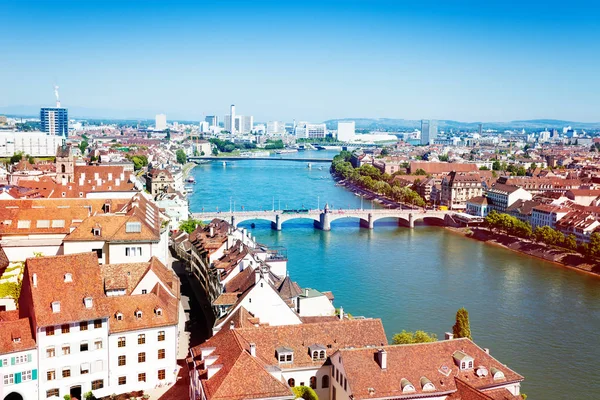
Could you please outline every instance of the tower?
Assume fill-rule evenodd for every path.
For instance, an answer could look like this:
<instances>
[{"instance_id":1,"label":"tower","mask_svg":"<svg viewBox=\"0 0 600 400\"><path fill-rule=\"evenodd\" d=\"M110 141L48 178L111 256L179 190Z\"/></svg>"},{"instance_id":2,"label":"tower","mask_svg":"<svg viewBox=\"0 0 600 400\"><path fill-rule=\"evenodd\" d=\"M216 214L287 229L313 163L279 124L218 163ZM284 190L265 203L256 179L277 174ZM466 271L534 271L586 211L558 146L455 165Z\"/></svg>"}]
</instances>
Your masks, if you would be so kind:
<instances>
[{"instance_id":1,"label":"tower","mask_svg":"<svg viewBox=\"0 0 600 400\"><path fill-rule=\"evenodd\" d=\"M40 116L41 130L45 132L48 135L55 135L68 136L68 109L61 107L58 91L58 86L54 86L54 92L56 99L56 107L44 107L40 109Z\"/></svg>"},{"instance_id":2,"label":"tower","mask_svg":"<svg viewBox=\"0 0 600 400\"><path fill-rule=\"evenodd\" d=\"M66 137L64 134L61 146L58 147L56 157L56 175L59 182L66 183L74 181L74 167L75 163L73 153L72 155L71 148L66 143Z\"/></svg>"},{"instance_id":3,"label":"tower","mask_svg":"<svg viewBox=\"0 0 600 400\"><path fill-rule=\"evenodd\" d=\"M235 134L235 129L236 131L235 124L235 106L233 103L230 108L230 132L231 134Z\"/></svg>"}]
</instances>

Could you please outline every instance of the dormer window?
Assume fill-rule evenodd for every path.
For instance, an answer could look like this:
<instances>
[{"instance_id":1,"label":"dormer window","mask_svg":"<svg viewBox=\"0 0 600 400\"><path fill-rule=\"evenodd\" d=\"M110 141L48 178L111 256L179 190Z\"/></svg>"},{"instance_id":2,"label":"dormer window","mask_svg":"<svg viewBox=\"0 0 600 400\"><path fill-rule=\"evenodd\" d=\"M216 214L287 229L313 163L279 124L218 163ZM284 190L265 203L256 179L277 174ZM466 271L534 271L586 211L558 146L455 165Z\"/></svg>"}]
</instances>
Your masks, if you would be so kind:
<instances>
[{"instance_id":1,"label":"dormer window","mask_svg":"<svg viewBox=\"0 0 600 400\"><path fill-rule=\"evenodd\" d=\"M325 360L326 358L326 348L324 345L318 344L314 344L310 346L309 347L309 354L311 357L313 361Z\"/></svg>"},{"instance_id":2,"label":"dormer window","mask_svg":"<svg viewBox=\"0 0 600 400\"><path fill-rule=\"evenodd\" d=\"M139 319L142 318L142 311L140 310L136 310L135 313L135 317Z\"/></svg>"},{"instance_id":3,"label":"dormer window","mask_svg":"<svg viewBox=\"0 0 600 400\"><path fill-rule=\"evenodd\" d=\"M435 386L433 384L429 379L424 376L420 378L420 383L423 391L433 391L435 390Z\"/></svg>"},{"instance_id":4,"label":"dormer window","mask_svg":"<svg viewBox=\"0 0 600 400\"><path fill-rule=\"evenodd\" d=\"M486 367L482 366L478 366L476 369L476 375L479 377L485 377L488 375L488 371Z\"/></svg>"},{"instance_id":5,"label":"dormer window","mask_svg":"<svg viewBox=\"0 0 600 400\"><path fill-rule=\"evenodd\" d=\"M279 364L282 364L293 363L293 349L284 347L280 347L276 349L276 352Z\"/></svg>"},{"instance_id":6,"label":"dormer window","mask_svg":"<svg viewBox=\"0 0 600 400\"><path fill-rule=\"evenodd\" d=\"M100 225L98 224L96 224L93 229L93 236L101 236L101 230L102 230Z\"/></svg>"},{"instance_id":7,"label":"dormer window","mask_svg":"<svg viewBox=\"0 0 600 400\"><path fill-rule=\"evenodd\" d=\"M59 301L56 301L52 302L52 312L55 313L59 313L60 311L60 303Z\"/></svg>"},{"instance_id":8,"label":"dormer window","mask_svg":"<svg viewBox=\"0 0 600 400\"><path fill-rule=\"evenodd\" d=\"M86 308L91 309L93 305L93 302L92 297L88 297L84 298L84 303Z\"/></svg>"},{"instance_id":9,"label":"dormer window","mask_svg":"<svg viewBox=\"0 0 600 400\"><path fill-rule=\"evenodd\" d=\"M66 273L64 276L64 282L67 283L72 282L72 274L70 273Z\"/></svg>"},{"instance_id":10,"label":"dormer window","mask_svg":"<svg viewBox=\"0 0 600 400\"><path fill-rule=\"evenodd\" d=\"M162 310L160 307L156 307L155 310L155 314L158 316L162 316L163 311Z\"/></svg>"},{"instance_id":11,"label":"dormer window","mask_svg":"<svg viewBox=\"0 0 600 400\"><path fill-rule=\"evenodd\" d=\"M121 312L117 312L115 315L115 316L118 321L122 321L123 319L123 314Z\"/></svg>"},{"instance_id":12,"label":"dormer window","mask_svg":"<svg viewBox=\"0 0 600 400\"><path fill-rule=\"evenodd\" d=\"M400 384L401 388L403 393L411 393L416 391L414 385L413 386L409 380L405 378L402 378Z\"/></svg>"},{"instance_id":13,"label":"dormer window","mask_svg":"<svg viewBox=\"0 0 600 400\"><path fill-rule=\"evenodd\" d=\"M472 369L474 364L474 360L473 358L462 351L456 351L453 355L454 360L458 367L462 370Z\"/></svg>"},{"instance_id":14,"label":"dormer window","mask_svg":"<svg viewBox=\"0 0 600 400\"><path fill-rule=\"evenodd\" d=\"M491 373L494 380L500 379L504 379L505 377L504 373L498 369L494 367L493 366L490 370Z\"/></svg>"},{"instance_id":15,"label":"dormer window","mask_svg":"<svg viewBox=\"0 0 600 400\"><path fill-rule=\"evenodd\" d=\"M126 225L126 233L137 233L141 232L141 223L139 222L127 222Z\"/></svg>"}]
</instances>

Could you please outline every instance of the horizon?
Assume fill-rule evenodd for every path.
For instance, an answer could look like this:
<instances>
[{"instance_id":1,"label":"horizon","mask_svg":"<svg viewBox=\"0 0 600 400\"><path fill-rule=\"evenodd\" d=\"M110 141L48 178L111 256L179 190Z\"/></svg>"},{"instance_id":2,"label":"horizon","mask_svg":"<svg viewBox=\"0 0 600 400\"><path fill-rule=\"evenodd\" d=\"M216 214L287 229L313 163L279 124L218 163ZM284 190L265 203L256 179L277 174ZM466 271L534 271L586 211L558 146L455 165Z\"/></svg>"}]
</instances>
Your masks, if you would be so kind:
<instances>
[{"instance_id":1,"label":"horizon","mask_svg":"<svg viewBox=\"0 0 600 400\"><path fill-rule=\"evenodd\" d=\"M10 18L0 27L1 37L16 39L2 41L6 63L0 67L5 82L0 110L54 103L54 85L58 85L64 108L115 111L103 119L151 118L161 112L172 120L200 121L207 115L225 116L232 102L240 115L253 115L257 121L291 120L316 122L369 114L374 119L434 120L506 122L548 119L598 124L600 80L596 77L595 66L600 60L595 39L600 33L596 22L600 12L594 2L576 0L574 5L550 1L540 10L534 2L506 2L482 5L468 0L452 6L438 0L425 4L400 4L391 1L303 2L281 2L264 0L250 4L234 1L193 3L182 1L167 4L160 2L8 2L5 6L6 15L24 15L28 18Z\"/></svg>"}]
</instances>

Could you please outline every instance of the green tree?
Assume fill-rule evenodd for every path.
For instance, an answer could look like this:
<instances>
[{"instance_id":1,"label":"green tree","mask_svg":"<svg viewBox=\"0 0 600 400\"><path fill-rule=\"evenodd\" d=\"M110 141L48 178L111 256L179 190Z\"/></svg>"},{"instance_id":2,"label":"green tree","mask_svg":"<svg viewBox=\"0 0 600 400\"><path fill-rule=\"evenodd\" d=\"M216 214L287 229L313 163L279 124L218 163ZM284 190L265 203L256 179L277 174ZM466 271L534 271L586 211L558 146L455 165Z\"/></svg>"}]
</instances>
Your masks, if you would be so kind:
<instances>
[{"instance_id":1,"label":"green tree","mask_svg":"<svg viewBox=\"0 0 600 400\"><path fill-rule=\"evenodd\" d=\"M292 388L293 393L295 394L296 398L301 398L305 400L318 400L318 397L316 393L312 388L305 386L296 386Z\"/></svg>"},{"instance_id":2,"label":"green tree","mask_svg":"<svg viewBox=\"0 0 600 400\"><path fill-rule=\"evenodd\" d=\"M88 146L89 145L87 140L83 140L79 143L78 147L83 155L85 152Z\"/></svg>"},{"instance_id":3,"label":"green tree","mask_svg":"<svg viewBox=\"0 0 600 400\"><path fill-rule=\"evenodd\" d=\"M197 226L202 226L204 225L202 221L196 220L192 218L181 222L178 229L184 231L190 234L195 230Z\"/></svg>"},{"instance_id":4,"label":"green tree","mask_svg":"<svg viewBox=\"0 0 600 400\"><path fill-rule=\"evenodd\" d=\"M525 176L527 172L527 171L524 166L519 166L516 171L516 175L519 176Z\"/></svg>"},{"instance_id":5,"label":"green tree","mask_svg":"<svg viewBox=\"0 0 600 400\"><path fill-rule=\"evenodd\" d=\"M463 307L458 310L456 314L456 322L453 328L453 333L455 338L468 338L472 340L468 311Z\"/></svg>"},{"instance_id":6,"label":"green tree","mask_svg":"<svg viewBox=\"0 0 600 400\"><path fill-rule=\"evenodd\" d=\"M176 158L178 163L181 164L185 164L187 161L187 157L184 150L182 149L178 149L176 152Z\"/></svg>"},{"instance_id":7,"label":"green tree","mask_svg":"<svg viewBox=\"0 0 600 400\"><path fill-rule=\"evenodd\" d=\"M492 168L494 171L498 171L501 170L502 167L500 161L496 160L493 163Z\"/></svg>"},{"instance_id":8,"label":"green tree","mask_svg":"<svg viewBox=\"0 0 600 400\"><path fill-rule=\"evenodd\" d=\"M164 138L168 141L172 140L171 139L171 131L168 127L165 131L166 133L166 137Z\"/></svg>"},{"instance_id":9,"label":"green tree","mask_svg":"<svg viewBox=\"0 0 600 400\"><path fill-rule=\"evenodd\" d=\"M212 155L215 156L217 156L219 153L219 151L217 147L214 147L212 151Z\"/></svg>"},{"instance_id":10,"label":"green tree","mask_svg":"<svg viewBox=\"0 0 600 400\"><path fill-rule=\"evenodd\" d=\"M31 164L35 164L35 158L32 156L28 156L28 162Z\"/></svg>"},{"instance_id":11,"label":"green tree","mask_svg":"<svg viewBox=\"0 0 600 400\"><path fill-rule=\"evenodd\" d=\"M478 169L484 171L489 171L490 169L486 166L482 166Z\"/></svg>"},{"instance_id":12,"label":"green tree","mask_svg":"<svg viewBox=\"0 0 600 400\"><path fill-rule=\"evenodd\" d=\"M420 168L415 171L414 175L427 175L426 171Z\"/></svg>"},{"instance_id":13,"label":"green tree","mask_svg":"<svg viewBox=\"0 0 600 400\"><path fill-rule=\"evenodd\" d=\"M573 234L569 234L565 239L564 246L568 249L576 251L578 246L577 243L576 236Z\"/></svg>"},{"instance_id":14,"label":"green tree","mask_svg":"<svg viewBox=\"0 0 600 400\"><path fill-rule=\"evenodd\" d=\"M593 232L590 237L590 241L588 245L588 255L592 257L599 257L600 255L600 233L596 232Z\"/></svg>"},{"instance_id":15,"label":"green tree","mask_svg":"<svg viewBox=\"0 0 600 400\"><path fill-rule=\"evenodd\" d=\"M414 332L409 332L405 330L401 330L403 331L395 334L392 339L393 344L407 344L424 343L433 342L437 341L437 337L435 334L426 332L421 330Z\"/></svg>"},{"instance_id":16,"label":"green tree","mask_svg":"<svg viewBox=\"0 0 600 400\"><path fill-rule=\"evenodd\" d=\"M438 156L439 161L443 162L447 162L449 161L449 157L446 153L445 155L442 155Z\"/></svg>"},{"instance_id":17,"label":"green tree","mask_svg":"<svg viewBox=\"0 0 600 400\"><path fill-rule=\"evenodd\" d=\"M23 152L17 152L11 156L10 161L11 164L17 163L22 160L23 156Z\"/></svg>"}]
</instances>

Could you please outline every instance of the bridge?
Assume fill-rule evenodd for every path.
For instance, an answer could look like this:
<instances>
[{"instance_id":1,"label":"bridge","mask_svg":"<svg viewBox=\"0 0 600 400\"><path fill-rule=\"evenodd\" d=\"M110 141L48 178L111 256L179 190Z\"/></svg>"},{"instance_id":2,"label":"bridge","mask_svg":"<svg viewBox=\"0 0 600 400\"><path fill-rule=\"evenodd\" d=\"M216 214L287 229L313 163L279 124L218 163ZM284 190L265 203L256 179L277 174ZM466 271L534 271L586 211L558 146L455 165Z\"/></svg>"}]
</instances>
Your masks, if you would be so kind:
<instances>
[{"instance_id":1,"label":"bridge","mask_svg":"<svg viewBox=\"0 0 600 400\"><path fill-rule=\"evenodd\" d=\"M277 156L269 157L245 157L235 156L227 157L205 156L192 156L187 158L189 162L206 161L250 161L255 160L282 161L286 161L318 163L331 163L333 159L331 158L303 158L281 157Z\"/></svg>"},{"instance_id":2,"label":"bridge","mask_svg":"<svg viewBox=\"0 0 600 400\"><path fill-rule=\"evenodd\" d=\"M396 219L399 225L407 226L413 228L417 221L441 224L446 224L447 218L451 218L454 213L450 211L434 211L391 209L351 209L329 210L327 205L324 210L316 209L303 211L289 210L257 211L227 212L212 212L192 213L194 219L202 221L209 221L216 218L227 221L234 226L242 222L253 220L263 220L270 221L273 229L280 231L284 222L299 219L312 219L315 227L325 231L331 230L331 222L336 220L352 218L359 219L361 227L373 229L376 221L383 219Z\"/></svg>"}]
</instances>

